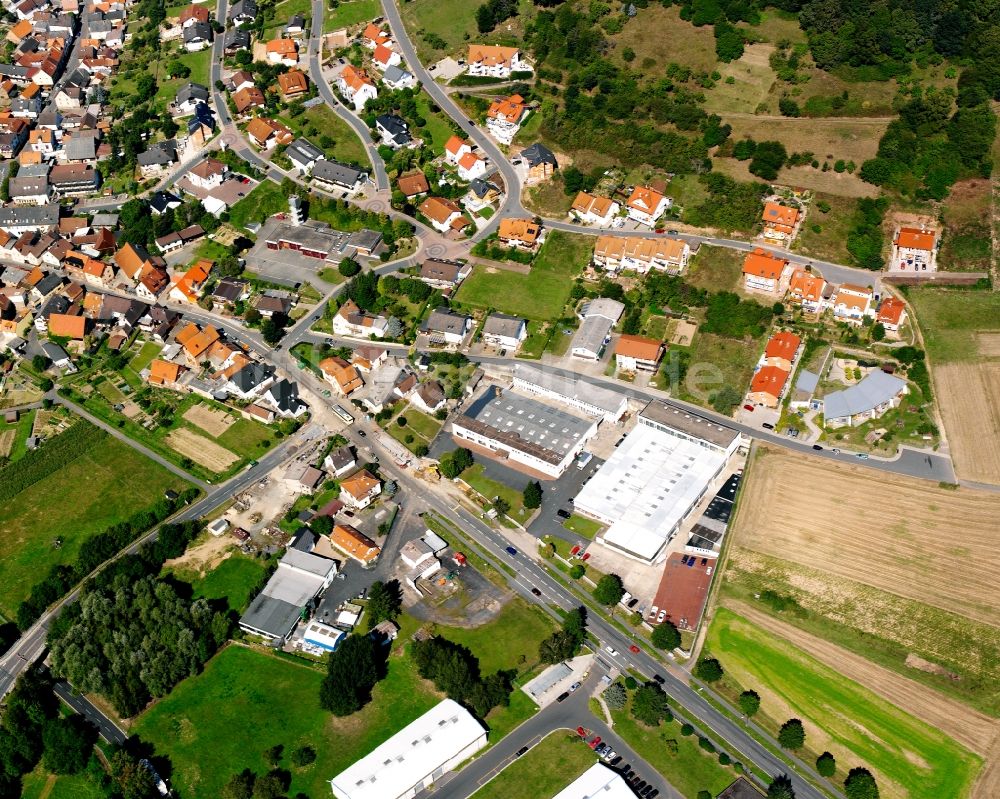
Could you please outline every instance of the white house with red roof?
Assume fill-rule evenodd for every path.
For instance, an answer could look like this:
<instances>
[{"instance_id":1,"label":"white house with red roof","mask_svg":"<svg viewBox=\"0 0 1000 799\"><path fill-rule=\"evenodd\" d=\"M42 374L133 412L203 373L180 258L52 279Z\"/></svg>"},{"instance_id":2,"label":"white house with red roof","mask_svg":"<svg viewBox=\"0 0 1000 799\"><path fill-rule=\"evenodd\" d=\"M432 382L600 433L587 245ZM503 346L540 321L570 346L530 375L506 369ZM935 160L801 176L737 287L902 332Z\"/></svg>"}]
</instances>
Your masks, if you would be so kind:
<instances>
[{"instance_id":1,"label":"white house with red roof","mask_svg":"<svg viewBox=\"0 0 1000 799\"><path fill-rule=\"evenodd\" d=\"M456 165L461 157L472 152L472 147L471 143L453 134L446 143L445 148L445 157L448 162Z\"/></svg>"},{"instance_id":2,"label":"white house with red roof","mask_svg":"<svg viewBox=\"0 0 1000 799\"><path fill-rule=\"evenodd\" d=\"M832 300L832 308L835 319L857 325L861 325L865 318L875 315L874 302L874 296L872 290L868 287L845 283L841 285Z\"/></svg>"},{"instance_id":3,"label":"white house with red roof","mask_svg":"<svg viewBox=\"0 0 1000 799\"><path fill-rule=\"evenodd\" d=\"M461 179L470 182L474 179L486 176L487 168L485 159L472 152L467 152L459 160L457 164L457 173Z\"/></svg>"},{"instance_id":4,"label":"white house with red roof","mask_svg":"<svg viewBox=\"0 0 1000 799\"><path fill-rule=\"evenodd\" d=\"M876 322L882 324L886 331L897 332L905 322L907 318L907 313L905 303L900 299L893 297L887 297L881 303L878 309L876 317Z\"/></svg>"},{"instance_id":5,"label":"white house with red roof","mask_svg":"<svg viewBox=\"0 0 1000 799\"><path fill-rule=\"evenodd\" d=\"M656 220L665 213L672 204L672 200L649 186L636 186L626 204L628 216L635 221L646 226L653 227Z\"/></svg>"},{"instance_id":6,"label":"white house with red roof","mask_svg":"<svg viewBox=\"0 0 1000 799\"><path fill-rule=\"evenodd\" d=\"M888 270L892 272L933 272L937 270L936 259L937 234L933 229L922 227L901 227L896 230Z\"/></svg>"},{"instance_id":7,"label":"white house with red roof","mask_svg":"<svg viewBox=\"0 0 1000 799\"><path fill-rule=\"evenodd\" d=\"M389 66L399 66L402 62L401 56L388 45L384 44L380 44L375 47L372 56L372 61L377 68L384 73Z\"/></svg>"},{"instance_id":8,"label":"white house with red roof","mask_svg":"<svg viewBox=\"0 0 1000 799\"><path fill-rule=\"evenodd\" d=\"M378 94L376 84L364 71L348 64L343 69L337 79L338 89L345 98L354 105L356 111L362 111L367 101L376 98Z\"/></svg>"}]
</instances>

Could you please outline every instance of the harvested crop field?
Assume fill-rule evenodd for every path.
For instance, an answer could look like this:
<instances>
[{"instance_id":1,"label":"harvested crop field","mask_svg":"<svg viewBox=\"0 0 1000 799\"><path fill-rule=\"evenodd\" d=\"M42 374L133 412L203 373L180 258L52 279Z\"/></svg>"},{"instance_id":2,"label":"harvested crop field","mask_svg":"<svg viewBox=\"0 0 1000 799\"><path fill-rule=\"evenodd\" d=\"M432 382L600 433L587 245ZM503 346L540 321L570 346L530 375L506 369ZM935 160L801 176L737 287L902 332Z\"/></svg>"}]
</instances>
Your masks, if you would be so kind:
<instances>
[{"instance_id":1,"label":"harvested crop field","mask_svg":"<svg viewBox=\"0 0 1000 799\"><path fill-rule=\"evenodd\" d=\"M0 457L9 457L17 434L17 427L10 427L12 428L0 432Z\"/></svg>"},{"instance_id":2,"label":"harvested crop field","mask_svg":"<svg viewBox=\"0 0 1000 799\"><path fill-rule=\"evenodd\" d=\"M736 523L734 540L739 546L853 580L992 625L1000 625L1000 594L996 589L996 575L1000 569L997 522L1000 517L1000 494L968 489L946 490L924 481L883 472L874 480L871 469L760 447L755 458Z\"/></svg>"},{"instance_id":3,"label":"harvested crop field","mask_svg":"<svg viewBox=\"0 0 1000 799\"><path fill-rule=\"evenodd\" d=\"M893 672L839 646L778 619L748 604L727 600L726 604L739 614L773 635L787 640L824 664L947 735L977 754L987 755L1000 728L997 720L950 699L923 685Z\"/></svg>"},{"instance_id":4,"label":"harvested crop field","mask_svg":"<svg viewBox=\"0 0 1000 799\"><path fill-rule=\"evenodd\" d=\"M224 472L239 460L238 456L207 438L185 428L179 428L170 432L165 440L169 446L182 455L204 467L218 473Z\"/></svg>"},{"instance_id":5,"label":"harvested crop field","mask_svg":"<svg viewBox=\"0 0 1000 799\"><path fill-rule=\"evenodd\" d=\"M934 381L956 471L961 477L976 482L1000 484L1000 363L981 362L977 363L955 363L939 365L933 368ZM992 523L998 524L995 515Z\"/></svg>"},{"instance_id":6,"label":"harvested crop field","mask_svg":"<svg viewBox=\"0 0 1000 799\"><path fill-rule=\"evenodd\" d=\"M192 406L183 414L183 418L202 429L214 437L220 436L236 422L235 418L224 410L209 407L202 404L197 404Z\"/></svg>"},{"instance_id":7,"label":"harvested crop field","mask_svg":"<svg viewBox=\"0 0 1000 799\"><path fill-rule=\"evenodd\" d=\"M975 332L975 338L978 351L984 357L995 357L1000 358L1000 331Z\"/></svg>"}]
</instances>

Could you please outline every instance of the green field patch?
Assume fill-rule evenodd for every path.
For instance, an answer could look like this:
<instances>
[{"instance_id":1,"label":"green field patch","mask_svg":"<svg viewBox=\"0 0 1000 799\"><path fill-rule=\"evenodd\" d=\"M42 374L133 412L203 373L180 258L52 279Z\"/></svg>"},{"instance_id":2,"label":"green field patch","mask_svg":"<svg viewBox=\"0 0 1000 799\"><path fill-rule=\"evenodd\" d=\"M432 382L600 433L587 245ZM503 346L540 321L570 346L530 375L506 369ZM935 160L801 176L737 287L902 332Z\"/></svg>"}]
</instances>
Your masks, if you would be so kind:
<instances>
[{"instance_id":1,"label":"green field patch","mask_svg":"<svg viewBox=\"0 0 1000 799\"><path fill-rule=\"evenodd\" d=\"M937 362L976 361L980 356L975 336L975 331L988 331L1000 329L1000 294L992 292L962 291L933 288L914 288L909 291L908 295L915 308L928 354L932 360Z\"/></svg>"},{"instance_id":2,"label":"green field patch","mask_svg":"<svg viewBox=\"0 0 1000 799\"><path fill-rule=\"evenodd\" d=\"M527 274L478 265L470 277L463 282L456 296L457 302L481 308L491 307L504 312L534 320L552 320L562 316L572 288L572 279L581 272L590 259L594 242L593 238L551 230Z\"/></svg>"},{"instance_id":3,"label":"green field patch","mask_svg":"<svg viewBox=\"0 0 1000 799\"><path fill-rule=\"evenodd\" d=\"M74 775L57 775L48 773L41 764L23 778L21 799L104 799L108 795L99 782L104 770L94 758L85 771Z\"/></svg>"},{"instance_id":4,"label":"green field patch","mask_svg":"<svg viewBox=\"0 0 1000 799\"><path fill-rule=\"evenodd\" d=\"M734 291L738 293L742 282L742 269L746 254L734 250L707 245L702 245L699 249L697 255L691 260L688 273L684 277L685 281L691 285L711 291Z\"/></svg>"},{"instance_id":5,"label":"green field patch","mask_svg":"<svg viewBox=\"0 0 1000 799\"><path fill-rule=\"evenodd\" d=\"M592 540L601 529L605 528L601 523L574 513L570 517L563 522L563 527L584 537Z\"/></svg>"},{"instance_id":6,"label":"green field patch","mask_svg":"<svg viewBox=\"0 0 1000 799\"><path fill-rule=\"evenodd\" d=\"M356 25L373 19L381 15L382 11L379 0L344 0L332 8L328 5L324 18L324 33Z\"/></svg>"},{"instance_id":7,"label":"green field patch","mask_svg":"<svg viewBox=\"0 0 1000 799\"><path fill-rule=\"evenodd\" d=\"M242 612L249 603L252 593L265 573L265 567L262 561L237 553L233 553L203 576L195 575L191 582L195 598L205 598L211 600L225 599L233 611ZM182 571L177 575L179 579L186 579Z\"/></svg>"},{"instance_id":8,"label":"green field patch","mask_svg":"<svg viewBox=\"0 0 1000 799\"><path fill-rule=\"evenodd\" d=\"M348 718L337 718L319 707L319 690L323 675L320 670L239 646L230 646L210 660L203 673L187 680L138 718L133 730L170 758L175 770L173 784L183 796L220 796L223 785L235 774L247 767L261 775L270 769L263 756L264 749L281 743L287 759L281 764L292 772L291 796L300 791L315 797L328 795L330 779L435 705L440 699L432 687L418 676L412 663L407 657L390 657L388 676L376 686L371 703ZM312 746L318 754L315 763L303 768L292 767L287 761L292 751L302 746Z\"/></svg>"},{"instance_id":9,"label":"green field patch","mask_svg":"<svg viewBox=\"0 0 1000 799\"><path fill-rule=\"evenodd\" d=\"M13 619L18 604L28 596L33 585L46 575L52 565L73 563L84 541L108 527L155 503L167 489L182 490L189 486L186 482L126 445L83 422L90 433L85 444L80 444L74 459L56 464L56 468L41 479L0 503L0 614ZM22 470L23 460L8 467L14 480ZM46 449L58 442L58 437L31 455L46 458Z\"/></svg>"},{"instance_id":10,"label":"green field patch","mask_svg":"<svg viewBox=\"0 0 1000 799\"><path fill-rule=\"evenodd\" d=\"M757 690L762 700L762 712L779 724L791 715L802 720L807 732L806 745L815 752L831 751L843 766L866 765L877 777L883 794L935 799L945 796L966 796L982 763L980 759L948 737L829 668L787 642L779 640L726 608L719 608L709 630L706 647L722 664L728 677L746 689Z\"/></svg>"},{"instance_id":11,"label":"green field patch","mask_svg":"<svg viewBox=\"0 0 1000 799\"><path fill-rule=\"evenodd\" d=\"M243 229L250 222L262 222L272 215L280 212L287 211L288 203L287 198L279 185L266 179L253 189L249 194L230 208L230 222L236 229Z\"/></svg>"},{"instance_id":12,"label":"green field patch","mask_svg":"<svg viewBox=\"0 0 1000 799\"><path fill-rule=\"evenodd\" d=\"M523 507L523 496L521 491L486 476L480 463L475 465L463 472L461 478L489 502L493 502L496 497L501 497L511 506L507 514L513 519L524 522L529 514Z\"/></svg>"},{"instance_id":13,"label":"green field patch","mask_svg":"<svg viewBox=\"0 0 1000 799\"><path fill-rule=\"evenodd\" d=\"M133 357L127 366L138 374L144 369L148 367L152 361L156 358L163 349L162 345L152 341L148 341L143 343L139 350Z\"/></svg>"},{"instance_id":14,"label":"green field patch","mask_svg":"<svg viewBox=\"0 0 1000 799\"><path fill-rule=\"evenodd\" d=\"M473 799L549 799L598 761L592 750L583 743L577 735L558 729L535 745L527 754L514 761L473 795Z\"/></svg>"}]
</instances>

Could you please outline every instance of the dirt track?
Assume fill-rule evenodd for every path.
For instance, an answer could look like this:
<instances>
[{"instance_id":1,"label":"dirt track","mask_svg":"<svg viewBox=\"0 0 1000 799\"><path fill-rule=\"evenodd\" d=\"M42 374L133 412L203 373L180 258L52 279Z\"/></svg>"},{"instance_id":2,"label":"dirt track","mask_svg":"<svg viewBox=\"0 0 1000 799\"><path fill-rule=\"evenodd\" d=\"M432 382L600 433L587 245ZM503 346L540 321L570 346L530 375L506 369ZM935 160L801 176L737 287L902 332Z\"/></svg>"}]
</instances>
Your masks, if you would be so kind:
<instances>
[{"instance_id":1,"label":"dirt track","mask_svg":"<svg viewBox=\"0 0 1000 799\"><path fill-rule=\"evenodd\" d=\"M921 480L884 473L873 479L871 470L803 455L761 448L746 486L734 531L735 542L742 547L839 576L992 625L1000 625L1000 594L995 577L1000 570L1000 494L969 489L947 490Z\"/></svg>"},{"instance_id":2,"label":"dirt track","mask_svg":"<svg viewBox=\"0 0 1000 799\"><path fill-rule=\"evenodd\" d=\"M724 604L764 629L786 639L823 663L912 715L939 729L975 753L986 756L1000 731L1000 722L946 697L927 687L906 678L834 644L830 643L742 602L727 600Z\"/></svg>"}]
</instances>

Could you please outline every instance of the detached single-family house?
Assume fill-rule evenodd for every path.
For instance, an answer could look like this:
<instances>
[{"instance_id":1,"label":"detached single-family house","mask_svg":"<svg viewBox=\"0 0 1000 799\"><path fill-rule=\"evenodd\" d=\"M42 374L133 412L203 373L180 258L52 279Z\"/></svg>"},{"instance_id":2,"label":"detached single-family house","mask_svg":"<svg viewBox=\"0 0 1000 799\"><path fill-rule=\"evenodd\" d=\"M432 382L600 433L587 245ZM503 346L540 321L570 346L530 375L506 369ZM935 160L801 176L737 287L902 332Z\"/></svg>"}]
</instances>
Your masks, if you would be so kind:
<instances>
[{"instance_id":1,"label":"detached single-family house","mask_svg":"<svg viewBox=\"0 0 1000 799\"><path fill-rule=\"evenodd\" d=\"M936 271L937 236L935 231L924 227L899 227L895 233L889 267L889 271L912 272Z\"/></svg>"},{"instance_id":2,"label":"detached single-family house","mask_svg":"<svg viewBox=\"0 0 1000 799\"><path fill-rule=\"evenodd\" d=\"M467 154L472 152L473 148L471 143L453 134L445 144L445 158L448 163L457 164L460 158Z\"/></svg>"},{"instance_id":3,"label":"detached single-family house","mask_svg":"<svg viewBox=\"0 0 1000 799\"><path fill-rule=\"evenodd\" d=\"M893 297L885 297L879 306L876 318L876 322L882 324L885 330L893 332L897 332L907 319L907 313L905 303L900 299Z\"/></svg>"},{"instance_id":4,"label":"detached single-family house","mask_svg":"<svg viewBox=\"0 0 1000 799\"><path fill-rule=\"evenodd\" d=\"M305 138L299 138L286 148L285 153L296 169L302 174L308 174L319 161L325 158L324 152Z\"/></svg>"},{"instance_id":5,"label":"detached single-family house","mask_svg":"<svg viewBox=\"0 0 1000 799\"><path fill-rule=\"evenodd\" d=\"M472 271L472 264L456 261L433 258L429 258L422 261L419 279L432 286L444 290L450 290L456 288Z\"/></svg>"},{"instance_id":6,"label":"detached single-family house","mask_svg":"<svg viewBox=\"0 0 1000 799\"><path fill-rule=\"evenodd\" d=\"M463 221L461 207L449 198L429 197L421 203L418 209L421 214L428 219L432 226L440 232L445 233L452 229L459 229L463 226L456 227L456 223Z\"/></svg>"},{"instance_id":7,"label":"detached single-family house","mask_svg":"<svg viewBox=\"0 0 1000 799\"><path fill-rule=\"evenodd\" d=\"M628 334L622 334L617 341L615 348L616 368L626 372L634 372L639 371L652 372L656 371L664 350L662 340Z\"/></svg>"},{"instance_id":8,"label":"detached single-family house","mask_svg":"<svg viewBox=\"0 0 1000 799\"><path fill-rule=\"evenodd\" d=\"M521 95L516 94L504 99L499 99L493 102L488 109L486 126L489 133L500 143L510 145L528 112L524 99Z\"/></svg>"},{"instance_id":9,"label":"detached single-family house","mask_svg":"<svg viewBox=\"0 0 1000 799\"><path fill-rule=\"evenodd\" d=\"M204 49L210 45L212 40L212 28L210 24L201 22L195 22L188 27L184 28L183 35L184 47L189 52L197 52Z\"/></svg>"},{"instance_id":10,"label":"detached single-family house","mask_svg":"<svg viewBox=\"0 0 1000 799\"><path fill-rule=\"evenodd\" d=\"M339 191L347 193L354 193L361 190L368 181L369 177L368 172L337 162L324 159L316 163L312 169L311 176L313 183L319 187L328 191Z\"/></svg>"},{"instance_id":11,"label":"detached single-family house","mask_svg":"<svg viewBox=\"0 0 1000 799\"><path fill-rule=\"evenodd\" d=\"M210 190L220 186L228 172L228 166L224 163L208 156L197 164L188 172L188 178L193 185L201 189Z\"/></svg>"},{"instance_id":12,"label":"detached single-family house","mask_svg":"<svg viewBox=\"0 0 1000 799\"><path fill-rule=\"evenodd\" d=\"M297 69L293 69L278 76L278 83L282 96L285 101L290 101L306 95L309 90L308 80L303 72Z\"/></svg>"},{"instance_id":13,"label":"detached single-family house","mask_svg":"<svg viewBox=\"0 0 1000 799\"><path fill-rule=\"evenodd\" d=\"M762 214L763 229L762 235L766 242L788 247L794 237L800 218L800 213L797 208L783 205L769 200L765 205Z\"/></svg>"},{"instance_id":14,"label":"detached single-family house","mask_svg":"<svg viewBox=\"0 0 1000 799\"><path fill-rule=\"evenodd\" d=\"M791 269L788 261L759 248L746 255L742 272L745 290L770 295L776 298L780 298L786 293L791 273Z\"/></svg>"},{"instance_id":15,"label":"detached single-family house","mask_svg":"<svg viewBox=\"0 0 1000 799\"><path fill-rule=\"evenodd\" d=\"M246 129L247 136L255 144L263 149L270 149L276 145L289 144L294 140L294 135L291 130L281 123L271 119L256 117L249 122Z\"/></svg>"},{"instance_id":16,"label":"detached single-family house","mask_svg":"<svg viewBox=\"0 0 1000 799\"><path fill-rule=\"evenodd\" d=\"M487 316L482 329L482 339L485 344L495 347L508 350L511 354L516 353L527 336L527 324L525 319L496 312Z\"/></svg>"},{"instance_id":17,"label":"detached single-family house","mask_svg":"<svg viewBox=\"0 0 1000 799\"><path fill-rule=\"evenodd\" d=\"M331 357L320 361L319 366L325 380L337 390L342 396L346 396L363 386L363 382L356 368L351 364L339 357Z\"/></svg>"},{"instance_id":18,"label":"detached single-family house","mask_svg":"<svg viewBox=\"0 0 1000 799\"><path fill-rule=\"evenodd\" d=\"M475 153L470 152L463 155L459 160L457 164L457 174L461 180L468 181L485 176L487 172L487 164L486 160Z\"/></svg>"},{"instance_id":19,"label":"detached single-family house","mask_svg":"<svg viewBox=\"0 0 1000 799\"><path fill-rule=\"evenodd\" d=\"M356 457L350 446L341 446L331 451L324 459L322 467L335 477L339 477L352 471L355 470L357 464Z\"/></svg>"},{"instance_id":20,"label":"detached single-family house","mask_svg":"<svg viewBox=\"0 0 1000 799\"><path fill-rule=\"evenodd\" d=\"M259 108L264 108L266 105L266 101L262 92L256 86L249 86L232 93L232 98L237 114L242 115Z\"/></svg>"},{"instance_id":21,"label":"detached single-family house","mask_svg":"<svg viewBox=\"0 0 1000 799\"><path fill-rule=\"evenodd\" d=\"M672 204L672 200L649 186L635 186L626 204L628 216L635 221L646 226L653 227L656 220L666 212Z\"/></svg>"},{"instance_id":22,"label":"detached single-family house","mask_svg":"<svg viewBox=\"0 0 1000 799\"><path fill-rule=\"evenodd\" d=\"M498 240L506 246L533 252L542 241L543 227L532 219L522 218L503 218L498 228Z\"/></svg>"},{"instance_id":23,"label":"detached single-family house","mask_svg":"<svg viewBox=\"0 0 1000 799\"><path fill-rule=\"evenodd\" d=\"M514 47L483 45L469 45L468 53L466 61L468 75L501 78L509 78L512 72L525 71L533 71L532 67L523 60L519 49Z\"/></svg>"},{"instance_id":24,"label":"detached single-family house","mask_svg":"<svg viewBox=\"0 0 1000 799\"><path fill-rule=\"evenodd\" d=\"M420 384L411 396L411 403L419 409L427 413L434 413L446 407L446 396L444 388L438 380L429 380Z\"/></svg>"},{"instance_id":25,"label":"detached single-family house","mask_svg":"<svg viewBox=\"0 0 1000 799\"><path fill-rule=\"evenodd\" d=\"M198 103L209 103L209 92L206 86L193 82L189 82L180 88L175 95L173 109L175 116L188 116L194 113Z\"/></svg>"},{"instance_id":26,"label":"detached single-family house","mask_svg":"<svg viewBox=\"0 0 1000 799\"><path fill-rule=\"evenodd\" d=\"M380 71L384 72L389 66L399 66L402 62L400 55L396 52L387 44L378 44L372 54L372 62Z\"/></svg>"},{"instance_id":27,"label":"detached single-family house","mask_svg":"<svg viewBox=\"0 0 1000 799\"><path fill-rule=\"evenodd\" d=\"M824 423L829 428L848 426L856 426L872 419L878 418L899 405L908 388L905 380L875 369L855 385L847 389L827 394L823 399Z\"/></svg>"},{"instance_id":28,"label":"detached single-family house","mask_svg":"<svg viewBox=\"0 0 1000 799\"><path fill-rule=\"evenodd\" d=\"M391 43L391 36L385 31L373 22L369 22L361 35L361 42L368 50L374 50L379 46Z\"/></svg>"},{"instance_id":29,"label":"detached single-family house","mask_svg":"<svg viewBox=\"0 0 1000 799\"><path fill-rule=\"evenodd\" d=\"M351 525L345 524L336 524L330 535L330 541L333 546L365 566L369 566L377 560L380 554L380 549L373 541Z\"/></svg>"},{"instance_id":30,"label":"detached single-family house","mask_svg":"<svg viewBox=\"0 0 1000 799\"><path fill-rule=\"evenodd\" d=\"M460 345L474 326L472 318L445 308L439 308L431 312L422 327L422 332L426 333L433 340L441 341L447 344Z\"/></svg>"},{"instance_id":31,"label":"detached single-family house","mask_svg":"<svg viewBox=\"0 0 1000 799\"><path fill-rule=\"evenodd\" d=\"M408 125L402 118L393 114L384 114L376 117L376 129L383 143L393 149L397 149L411 145L413 141Z\"/></svg>"},{"instance_id":32,"label":"detached single-family house","mask_svg":"<svg viewBox=\"0 0 1000 799\"><path fill-rule=\"evenodd\" d=\"M833 314L836 319L847 322L851 324L860 325L866 317L875 315L873 291L868 287L845 283L840 286L832 301Z\"/></svg>"},{"instance_id":33,"label":"detached single-family house","mask_svg":"<svg viewBox=\"0 0 1000 799\"><path fill-rule=\"evenodd\" d=\"M416 88L417 84L416 77L410 72L398 66L390 66L383 71L382 81L385 86L393 91L400 90L407 88Z\"/></svg>"},{"instance_id":34,"label":"detached single-family house","mask_svg":"<svg viewBox=\"0 0 1000 799\"><path fill-rule=\"evenodd\" d=\"M430 188L429 183L423 172L419 170L415 170L401 174L397 179L397 188L407 199L429 193Z\"/></svg>"},{"instance_id":35,"label":"detached single-family house","mask_svg":"<svg viewBox=\"0 0 1000 799\"><path fill-rule=\"evenodd\" d=\"M357 304L352 300L348 299L339 308L332 321L332 332L336 335L347 336L383 338L386 334L388 322L385 317L372 315L361 311Z\"/></svg>"},{"instance_id":36,"label":"detached single-family house","mask_svg":"<svg viewBox=\"0 0 1000 799\"><path fill-rule=\"evenodd\" d=\"M343 69L337 79L338 89L347 101L353 104L356 111L362 111L367 101L376 98L378 94L374 81L362 70L348 64Z\"/></svg>"},{"instance_id":37,"label":"detached single-family house","mask_svg":"<svg viewBox=\"0 0 1000 799\"><path fill-rule=\"evenodd\" d=\"M554 172L558 167L558 163L554 154L550 149L539 143L535 143L521 151L520 156L524 162L527 169L527 173L525 181L526 185L533 185L550 179Z\"/></svg>"},{"instance_id":38,"label":"detached single-family house","mask_svg":"<svg viewBox=\"0 0 1000 799\"><path fill-rule=\"evenodd\" d=\"M279 38L268 42L265 49L266 53L267 61L272 64L280 64L290 67L295 67L298 63L298 47L296 42L292 39L287 39Z\"/></svg>"},{"instance_id":39,"label":"detached single-family house","mask_svg":"<svg viewBox=\"0 0 1000 799\"><path fill-rule=\"evenodd\" d=\"M382 491L381 482L366 470L362 469L341 481L340 499L347 505L356 509L362 509L368 507Z\"/></svg>"},{"instance_id":40,"label":"detached single-family house","mask_svg":"<svg viewBox=\"0 0 1000 799\"><path fill-rule=\"evenodd\" d=\"M823 293L827 283L822 276L814 272L808 272L803 269L795 269L791 275L788 288L788 295L791 302L801 305L804 312L811 313L819 312L823 307Z\"/></svg>"}]
</instances>

